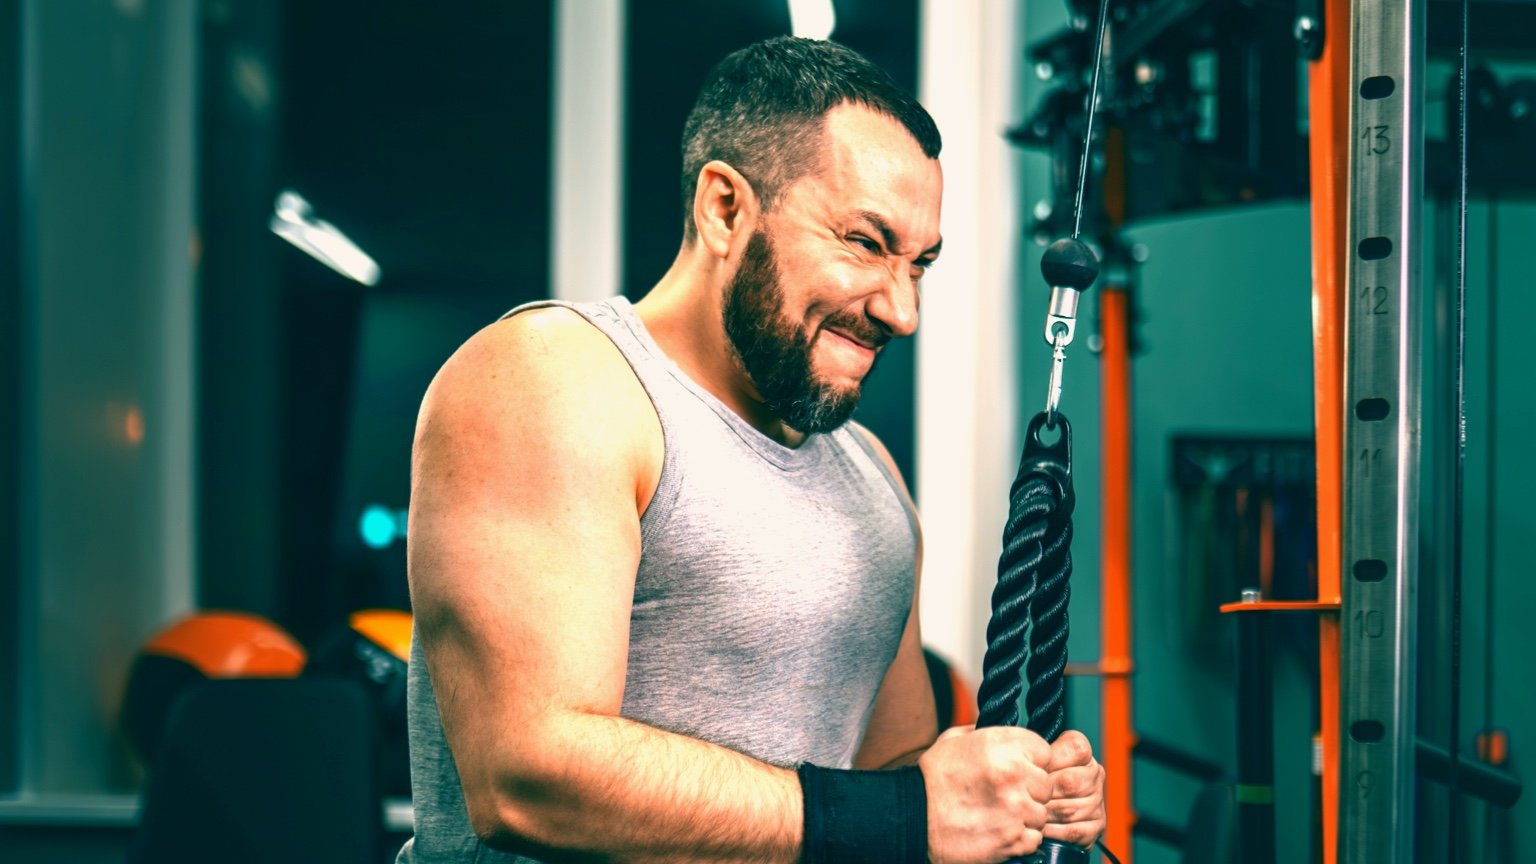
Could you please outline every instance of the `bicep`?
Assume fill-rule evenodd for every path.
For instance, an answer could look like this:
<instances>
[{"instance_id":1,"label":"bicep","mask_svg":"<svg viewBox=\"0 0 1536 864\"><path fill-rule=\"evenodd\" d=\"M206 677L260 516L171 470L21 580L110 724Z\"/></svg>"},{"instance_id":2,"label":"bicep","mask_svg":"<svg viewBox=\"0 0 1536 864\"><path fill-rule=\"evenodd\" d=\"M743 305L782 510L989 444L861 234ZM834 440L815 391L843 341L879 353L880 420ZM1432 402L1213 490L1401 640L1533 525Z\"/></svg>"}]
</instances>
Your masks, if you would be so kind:
<instances>
[{"instance_id":1,"label":"bicep","mask_svg":"<svg viewBox=\"0 0 1536 864\"><path fill-rule=\"evenodd\" d=\"M511 327L468 344L447 364L425 399L414 452L408 551L413 608L445 732L460 767L467 791L518 770L520 760L530 760L538 726L565 711L617 714L622 699L630 604L640 544L636 499L637 449L613 430L645 428L616 415L637 407L622 376L583 374L583 350L593 351L600 368L610 344L578 344L574 370L548 352L548 338L605 339L598 333L521 333Z\"/></svg>"}]
</instances>

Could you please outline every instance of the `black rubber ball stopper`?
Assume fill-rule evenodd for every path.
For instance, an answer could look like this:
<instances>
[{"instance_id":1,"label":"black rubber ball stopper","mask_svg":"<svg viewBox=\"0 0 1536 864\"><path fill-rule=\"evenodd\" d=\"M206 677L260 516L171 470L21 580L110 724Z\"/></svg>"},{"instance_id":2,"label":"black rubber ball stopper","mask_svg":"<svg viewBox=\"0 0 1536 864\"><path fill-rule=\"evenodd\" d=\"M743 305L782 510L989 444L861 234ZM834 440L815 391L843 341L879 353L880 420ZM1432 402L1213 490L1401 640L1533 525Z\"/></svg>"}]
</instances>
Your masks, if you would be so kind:
<instances>
[{"instance_id":1,"label":"black rubber ball stopper","mask_svg":"<svg viewBox=\"0 0 1536 864\"><path fill-rule=\"evenodd\" d=\"M1062 238L1051 244L1043 255L1040 268L1047 283L1053 287L1063 287L1084 291L1092 285L1099 273L1099 262L1092 250L1082 241L1072 238Z\"/></svg>"}]
</instances>

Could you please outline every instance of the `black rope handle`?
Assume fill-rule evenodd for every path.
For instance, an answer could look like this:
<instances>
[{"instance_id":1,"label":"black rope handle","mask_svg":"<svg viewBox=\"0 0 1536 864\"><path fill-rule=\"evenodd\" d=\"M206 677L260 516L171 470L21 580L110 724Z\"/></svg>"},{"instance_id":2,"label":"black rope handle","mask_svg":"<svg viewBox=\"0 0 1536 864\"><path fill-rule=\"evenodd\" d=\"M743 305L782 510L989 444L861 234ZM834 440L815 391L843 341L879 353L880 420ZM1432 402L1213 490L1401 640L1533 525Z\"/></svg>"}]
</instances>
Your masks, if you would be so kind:
<instances>
[{"instance_id":1,"label":"black rope handle","mask_svg":"<svg viewBox=\"0 0 1536 864\"><path fill-rule=\"evenodd\" d=\"M1021 476L1014 486L998 569L998 579L992 595L992 614L987 629L987 648L984 660L984 675L978 694L978 727L1017 725L1025 662L1029 653L1027 639L1031 623L1030 611L1036 588L1036 578L1043 562L1043 541L1048 530L1048 515L1057 508L1049 479Z\"/></svg>"},{"instance_id":2,"label":"black rope handle","mask_svg":"<svg viewBox=\"0 0 1536 864\"><path fill-rule=\"evenodd\" d=\"M1010 506L998 567L998 581L992 596L993 614L989 622L982 683L978 695L978 728L1018 724L1020 695L1024 695L1027 728L1051 742L1063 731L1065 714L1063 673L1066 659L1071 566L1070 549L1074 498L1071 481L1070 425L1060 412L1050 416L1043 412L1033 418L1026 429L1023 457L1010 493ZM1088 861L1088 851L1073 845L1046 839L1034 855L1010 864L1077 864ZM1056 430L1058 437L1050 444L1042 436L1048 427Z\"/></svg>"},{"instance_id":3,"label":"black rope handle","mask_svg":"<svg viewBox=\"0 0 1536 864\"><path fill-rule=\"evenodd\" d=\"M1054 741L1065 728L1065 685L1064 678L1069 630L1068 611L1070 592L1072 522L1052 515L1043 544L1041 568L1037 571L1035 596L1031 604L1032 627L1029 658L1025 669L1029 687L1026 697L1029 728L1048 741Z\"/></svg>"}]
</instances>

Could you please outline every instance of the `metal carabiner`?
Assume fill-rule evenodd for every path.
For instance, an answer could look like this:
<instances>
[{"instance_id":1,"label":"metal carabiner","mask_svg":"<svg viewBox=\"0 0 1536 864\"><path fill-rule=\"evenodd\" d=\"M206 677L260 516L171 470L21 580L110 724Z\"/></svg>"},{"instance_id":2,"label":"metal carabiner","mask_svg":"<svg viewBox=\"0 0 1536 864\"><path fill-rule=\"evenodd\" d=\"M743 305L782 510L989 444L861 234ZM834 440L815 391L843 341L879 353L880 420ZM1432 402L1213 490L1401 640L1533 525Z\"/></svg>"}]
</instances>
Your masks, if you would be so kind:
<instances>
[{"instance_id":1,"label":"metal carabiner","mask_svg":"<svg viewBox=\"0 0 1536 864\"><path fill-rule=\"evenodd\" d=\"M1045 425L1053 430L1057 424L1061 394L1065 355L1065 347L1071 339L1065 328L1059 328L1052 344L1052 364L1049 378L1047 398L1044 413Z\"/></svg>"}]
</instances>

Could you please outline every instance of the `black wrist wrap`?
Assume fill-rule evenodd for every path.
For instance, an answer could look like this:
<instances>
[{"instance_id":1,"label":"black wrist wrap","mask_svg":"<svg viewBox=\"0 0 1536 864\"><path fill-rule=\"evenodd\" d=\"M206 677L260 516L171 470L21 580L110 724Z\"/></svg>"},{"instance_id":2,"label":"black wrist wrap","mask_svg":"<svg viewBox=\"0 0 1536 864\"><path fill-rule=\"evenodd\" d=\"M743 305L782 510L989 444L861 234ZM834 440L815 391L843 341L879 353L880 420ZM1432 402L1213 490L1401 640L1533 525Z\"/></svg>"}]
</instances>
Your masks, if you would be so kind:
<instances>
[{"instance_id":1,"label":"black wrist wrap","mask_svg":"<svg viewBox=\"0 0 1536 864\"><path fill-rule=\"evenodd\" d=\"M921 771L915 766L893 770L869 771L827 769L806 763L799 767L798 774L804 797L804 832L802 861L806 864L927 864L926 792Z\"/></svg>"}]
</instances>

